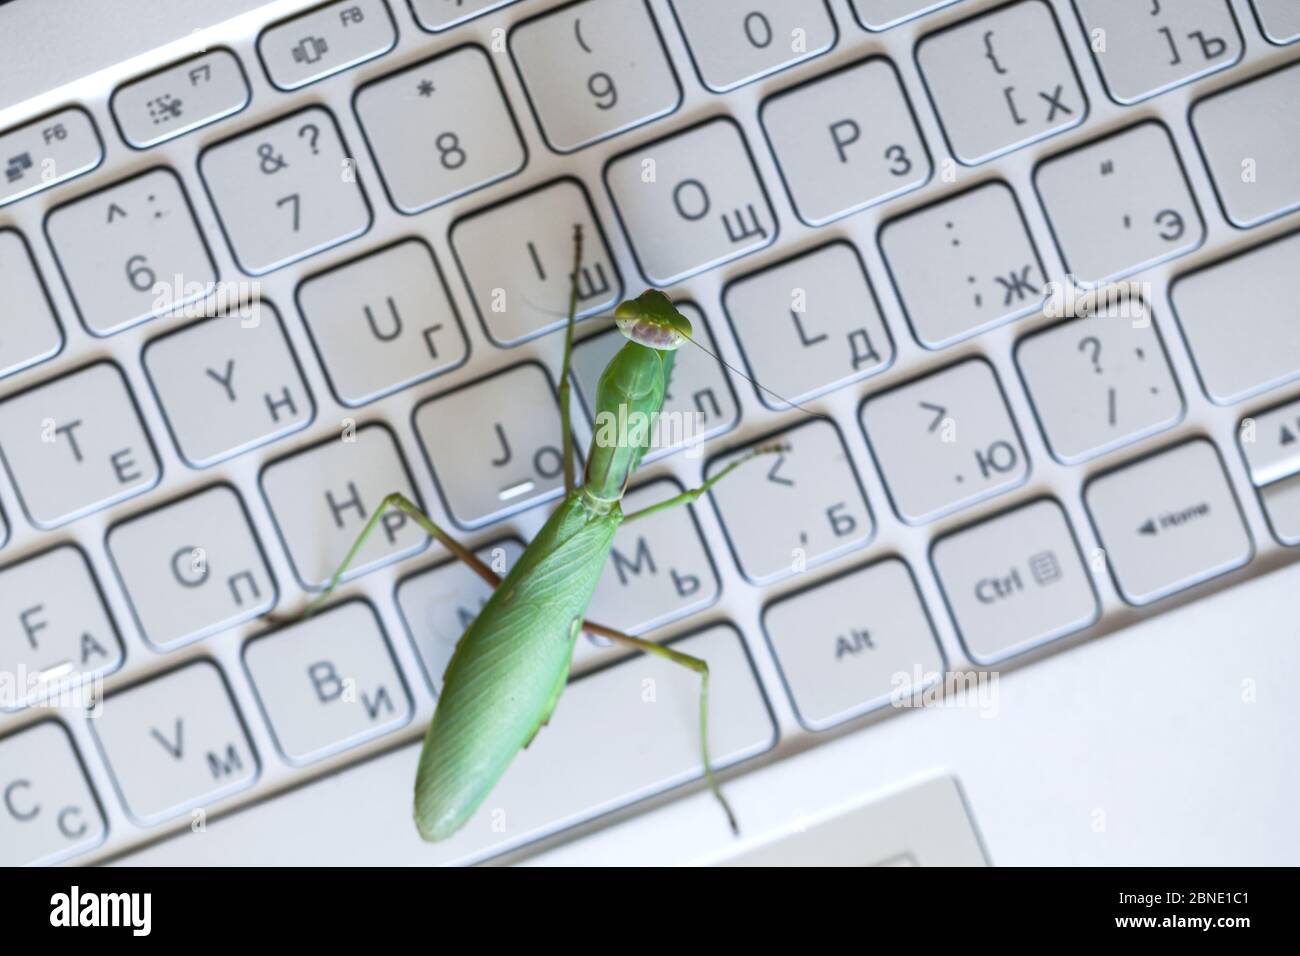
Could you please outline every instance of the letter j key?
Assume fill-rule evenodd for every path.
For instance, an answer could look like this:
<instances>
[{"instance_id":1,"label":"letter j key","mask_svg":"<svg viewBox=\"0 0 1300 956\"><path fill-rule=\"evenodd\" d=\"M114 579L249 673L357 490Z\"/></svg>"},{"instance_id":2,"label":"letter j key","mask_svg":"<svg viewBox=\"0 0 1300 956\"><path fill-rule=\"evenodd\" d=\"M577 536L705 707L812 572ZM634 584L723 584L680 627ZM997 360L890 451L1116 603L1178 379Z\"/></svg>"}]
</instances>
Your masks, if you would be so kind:
<instances>
[{"instance_id":1,"label":"letter j key","mask_svg":"<svg viewBox=\"0 0 1300 956\"><path fill-rule=\"evenodd\" d=\"M421 403L414 413L415 429L450 516L463 528L478 528L559 494L563 489L563 451L556 393L548 373L537 363L523 363Z\"/></svg>"}]
</instances>

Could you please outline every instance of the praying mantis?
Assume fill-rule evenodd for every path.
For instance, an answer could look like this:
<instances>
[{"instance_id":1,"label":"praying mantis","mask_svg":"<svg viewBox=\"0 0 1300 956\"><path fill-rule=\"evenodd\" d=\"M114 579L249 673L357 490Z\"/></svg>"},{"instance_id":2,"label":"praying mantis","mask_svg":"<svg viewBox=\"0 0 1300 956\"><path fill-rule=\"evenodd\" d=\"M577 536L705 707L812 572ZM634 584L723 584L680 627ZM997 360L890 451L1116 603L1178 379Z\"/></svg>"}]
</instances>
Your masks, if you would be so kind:
<instances>
[{"instance_id":1,"label":"praying mantis","mask_svg":"<svg viewBox=\"0 0 1300 956\"><path fill-rule=\"evenodd\" d=\"M584 620L620 526L693 501L755 456L789 450L778 443L757 446L696 487L638 512L623 514L621 500L652 439L653 428L597 429L590 446L582 482L577 482L570 426L570 378L583 239L580 225L574 227L574 259L559 389L565 497L503 579L402 494L389 494L373 513L322 593L306 608L309 614L330 596L388 509L399 509L492 587L493 592L459 640L444 673L442 691L424 740L415 782L414 817L419 834L427 841L447 840L471 818L518 755L547 723L566 686L575 643L583 631L691 669L699 675L699 741L705 779L734 832L739 832L735 816L715 781L708 745L709 666L703 659ZM627 340L602 372L596 391L596 421L650 422L661 413L678 346L693 340L691 324L663 292L652 289L617 306L613 319Z\"/></svg>"}]
</instances>

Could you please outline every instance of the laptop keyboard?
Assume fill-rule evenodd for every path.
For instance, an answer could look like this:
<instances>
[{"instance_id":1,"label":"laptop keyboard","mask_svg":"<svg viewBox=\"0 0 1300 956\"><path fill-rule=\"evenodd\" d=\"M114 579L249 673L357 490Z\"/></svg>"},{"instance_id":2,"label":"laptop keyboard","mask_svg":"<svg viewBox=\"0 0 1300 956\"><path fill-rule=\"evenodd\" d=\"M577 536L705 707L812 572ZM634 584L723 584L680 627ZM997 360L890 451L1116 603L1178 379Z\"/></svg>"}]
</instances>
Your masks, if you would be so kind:
<instances>
[{"instance_id":1,"label":"laptop keyboard","mask_svg":"<svg viewBox=\"0 0 1300 956\"><path fill-rule=\"evenodd\" d=\"M945 670L1010 669L1291 560L1300 541L1300 339L1287 279L1300 257L1294 212L1300 208L1300 19L1284 0L851 0L517 0L339 0L249 29L245 19L111 71L0 133L0 621L0 863L96 862L205 826L209 816L283 821L345 799L334 816L365 816L359 794L406 776L456 640L488 595L484 585L400 512L387 513L329 608L305 622L289 619L327 579L385 495L399 491L429 510L503 573L563 490L557 385L573 223L587 235L578 310L595 317L649 284L670 290L708 348L680 352L666 405L696 427L675 435L666 416L628 502L638 508L681 493L753 446L780 438L791 450L738 472L700 502L619 530L590 617L707 656L714 670L712 749L720 767L767 763L901 711L899 694L940 686ZM483 860L617 811L628 815L699 779L694 676L583 637L557 718L518 761L481 816L429 861ZM590 436L595 382L621 338L606 325L580 323L574 358L574 432L581 455ZM1099 296L1121 317L1085 318ZM395 820L392 839L418 839L408 820Z\"/></svg>"}]
</instances>

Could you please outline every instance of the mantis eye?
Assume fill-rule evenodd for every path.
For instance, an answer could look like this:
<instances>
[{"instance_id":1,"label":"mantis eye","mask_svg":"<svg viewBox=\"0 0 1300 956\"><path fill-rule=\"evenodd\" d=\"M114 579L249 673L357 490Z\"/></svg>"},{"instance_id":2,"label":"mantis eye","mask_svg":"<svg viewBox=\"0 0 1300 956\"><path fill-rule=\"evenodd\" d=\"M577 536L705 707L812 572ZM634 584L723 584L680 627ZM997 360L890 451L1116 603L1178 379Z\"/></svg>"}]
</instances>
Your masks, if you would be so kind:
<instances>
[{"instance_id":1,"label":"mantis eye","mask_svg":"<svg viewBox=\"0 0 1300 956\"><path fill-rule=\"evenodd\" d=\"M620 303L615 312L616 325L628 339L646 347L663 351L675 350L691 336L692 329L690 321L675 308L668 296L657 290L648 290L639 297Z\"/></svg>"}]
</instances>

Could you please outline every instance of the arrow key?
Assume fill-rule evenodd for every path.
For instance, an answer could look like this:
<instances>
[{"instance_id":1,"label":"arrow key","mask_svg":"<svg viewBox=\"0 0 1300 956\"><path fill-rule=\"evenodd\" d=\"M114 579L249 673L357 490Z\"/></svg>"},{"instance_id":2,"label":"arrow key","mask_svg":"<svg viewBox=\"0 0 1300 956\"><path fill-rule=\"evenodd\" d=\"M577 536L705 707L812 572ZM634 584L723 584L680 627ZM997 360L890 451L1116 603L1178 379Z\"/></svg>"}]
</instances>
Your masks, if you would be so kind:
<instances>
[{"instance_id":1,"label":"arrow key","mask_svg":"<svg viewBox=\"0 0 1300 956\"><path fill-rule=\"evenodd\" d=\"M1130 604L1145 605L1245 565L1253 554L1253 545L1216 448L1207 440L1195 440L1095 478L1085 490L1085 501L1120 592Z\"/></svg>"},{"instance_id":2,"label":"arrow key","mask_svg":"<svg viewBox=\"0 0 1300 956\"><path fill-rule=\"evenodd\" d=\"M1238 434L1240 445L1254 483L1261 486L1300 472L1300 400L1296 400L1242 420Z\"/></svg>"}]
</instances>

